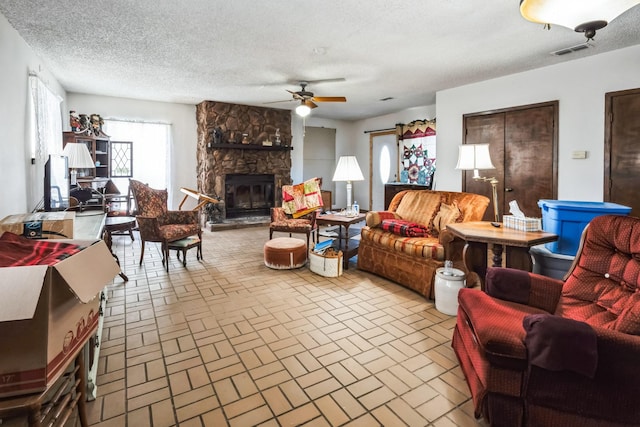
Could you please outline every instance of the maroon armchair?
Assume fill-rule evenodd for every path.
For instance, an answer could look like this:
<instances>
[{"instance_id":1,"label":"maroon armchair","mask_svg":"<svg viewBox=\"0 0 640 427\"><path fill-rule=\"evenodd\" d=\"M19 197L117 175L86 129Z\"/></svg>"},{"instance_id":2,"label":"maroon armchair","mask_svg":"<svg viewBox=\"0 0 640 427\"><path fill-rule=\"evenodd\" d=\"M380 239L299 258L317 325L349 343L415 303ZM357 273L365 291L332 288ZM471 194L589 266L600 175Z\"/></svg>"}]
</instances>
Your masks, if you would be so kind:
<instances>
[{"instance_id":1,"label":"maroon armchair","mask_svg":"<svg viewBox=\"0 0 640 427\"><path fill-rule=\"evenodd\" d=\"M199 223L197 211L168 211L167 206L168 191L154 189L136 180L130 179L129 185L134 197L137 210L136 217L141 239L141 245L140 266L142 263L146 242L159 242L162 246L163 263L168 272L169 258L168 243L196 235L201 239L201 229Z\"/></svg>"},{"instance_id":2,"label":"maroon armchair","mask_svg":"<svg viewBox=\"0 0 640 427\"><path fill-rule=\"evenodd\" d=\"M459 293L459 307L452 345L471 391L477 417L483 416L492 426L636 426L640 425L640 300L640 219L626 216L606 215L594 218L583 233L579 251L564 281L522 271L503 268L490 268L486 276L485 292L474 289L462 289Z\"/></svg>"}]
</instances>

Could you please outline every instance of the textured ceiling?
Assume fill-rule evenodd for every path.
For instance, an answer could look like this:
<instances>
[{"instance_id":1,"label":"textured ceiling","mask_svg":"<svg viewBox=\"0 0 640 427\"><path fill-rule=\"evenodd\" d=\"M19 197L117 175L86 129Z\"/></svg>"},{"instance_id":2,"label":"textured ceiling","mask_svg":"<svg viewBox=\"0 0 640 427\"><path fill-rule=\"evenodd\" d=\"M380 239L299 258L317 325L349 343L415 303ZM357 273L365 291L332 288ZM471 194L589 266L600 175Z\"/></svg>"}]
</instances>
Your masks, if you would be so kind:
<instances>
[{"instance_id":1,"label":"textured ceiling","mask_svg":"<svg viewBox=\"0 0 640 427\"><path fill-rule=\"evenodd\" d=\"M436 91L596 54L640 43L640 5L631 9L597 33L592 48L559 57L550 55L551 51L584 43L584 35L556 25L549 31L520 17L518 0L471 1L467 0L224 0L113 0L102 2L79 0L0 0L0 11L38 55L67 91L73 92L181 103L196 104L204 100L263 106L269 102L291 100L285 89L299 90L296 81L344 78L344 81L310 84L307 89L319 96L346 96L347 103L323 103L311 113L319 117L353 120L395 112L409 107L434 104ZM298 103L289 101L266 106L291 109Z\"/></svg>"}]
</instances>

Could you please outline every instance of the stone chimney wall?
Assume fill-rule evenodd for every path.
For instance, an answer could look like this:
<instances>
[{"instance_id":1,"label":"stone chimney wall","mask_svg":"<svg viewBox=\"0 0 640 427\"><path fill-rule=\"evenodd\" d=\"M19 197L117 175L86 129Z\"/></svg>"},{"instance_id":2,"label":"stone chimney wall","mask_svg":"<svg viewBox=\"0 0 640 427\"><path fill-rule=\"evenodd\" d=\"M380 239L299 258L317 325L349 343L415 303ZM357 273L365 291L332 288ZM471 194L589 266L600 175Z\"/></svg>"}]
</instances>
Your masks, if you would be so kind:
<instances>
[{"instance_id":1,"label":"stone chimney wall","mask_svg":"<svg viewBox=\"0 0 640 427\"><path fill-rule=\"evenodd\" d=\"M281 199L281 185L291 184L291 111L278 109L249 106L210 101L204 101L196 106L198 140L197 145L197 163L198 191L208 195L224 197L226 174L274 174L276 205ZM280 146L276 142L276 133L278 129L280 137ZM263 141L271 141L272 146L264 146Z\"/></svg>"}]
</instances>

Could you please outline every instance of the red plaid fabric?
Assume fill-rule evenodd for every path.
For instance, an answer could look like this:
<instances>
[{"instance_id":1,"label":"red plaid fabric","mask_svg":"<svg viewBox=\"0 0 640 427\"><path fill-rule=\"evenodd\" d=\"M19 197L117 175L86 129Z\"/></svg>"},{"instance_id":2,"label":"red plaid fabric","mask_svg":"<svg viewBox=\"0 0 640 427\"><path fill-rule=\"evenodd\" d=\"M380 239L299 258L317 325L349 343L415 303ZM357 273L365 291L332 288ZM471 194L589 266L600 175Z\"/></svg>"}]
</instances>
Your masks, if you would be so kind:
<instances>
[{"instance_id":1,"label":"red plaid fabric","mask_svg":"<svg viewBox=\"0 0 640 427\"><path fill-rule=\"evenodd\" d=\"M56 240L37 240L29 239L10 232L4 232L0 238L0 267L24 266L35 265L53 265L60 261L73 255L83 249L83 247L75 244L60 242Z\"/></svg>"},{"instance_id":2,"label":"red plaid fabric","mask_svg":"<svg viewBox=\"0 0 640 427\"><path fill-rule=\"evenodd\" d=\"M380 228L384 230L400 236L409 237L430 237L429 229L419 224L412 222L399 219L385 219L381 221Z\"/></svg>"}]
</instances>

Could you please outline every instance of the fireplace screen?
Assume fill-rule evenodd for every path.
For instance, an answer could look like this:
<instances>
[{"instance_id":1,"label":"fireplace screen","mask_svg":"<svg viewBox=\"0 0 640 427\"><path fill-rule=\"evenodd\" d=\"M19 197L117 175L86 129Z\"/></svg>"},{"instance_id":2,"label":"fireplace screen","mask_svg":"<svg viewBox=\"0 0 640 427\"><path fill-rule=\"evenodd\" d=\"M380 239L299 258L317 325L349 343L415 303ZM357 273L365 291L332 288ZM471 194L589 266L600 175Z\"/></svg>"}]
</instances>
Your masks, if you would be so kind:
<instances>
[{"instance_id":1,"label":"fireplace screen","mask_svg":"<svg viewBox=\"0 0 640 427\"><path fill-rule=\"evenodd\" d=\"M226 218L235 218L253 216L260 216L269 215L270 208L274 206L275 187L273 174L227 174L225 177L225 194Z\"/></svg>"}]
</instances>

